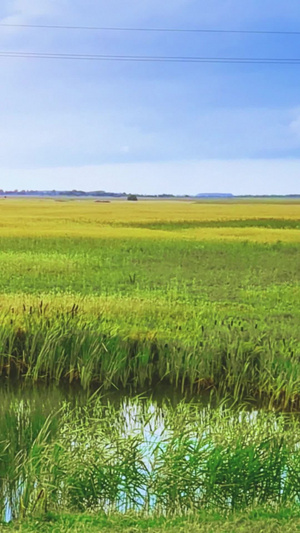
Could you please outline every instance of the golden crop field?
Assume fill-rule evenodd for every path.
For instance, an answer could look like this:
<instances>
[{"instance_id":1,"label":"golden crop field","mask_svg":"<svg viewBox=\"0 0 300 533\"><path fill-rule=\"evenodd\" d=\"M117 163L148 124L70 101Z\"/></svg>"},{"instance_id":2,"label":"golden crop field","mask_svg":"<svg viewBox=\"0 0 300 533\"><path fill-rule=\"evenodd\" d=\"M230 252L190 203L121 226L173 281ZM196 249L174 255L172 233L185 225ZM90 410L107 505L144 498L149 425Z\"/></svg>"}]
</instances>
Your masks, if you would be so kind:
<instances>
[{"instance_id":1,"label":"golden crop field","mask_svg":"<svg viewBox=\"0 0 300 533\"><path fill-rule=\"evenodd\" d=\"M2 236L36 237L41 236L62 236L123 239L124 238L149 239L210 240L247 240L257 242L300 242L300 202L243 202L239 203L233 202L214 203L210 202L182 201L140 201L136 202L114 201L107 203L88 200L16 199L7 198L0 201L0 227Z\"/></svg>"}]
</instances>

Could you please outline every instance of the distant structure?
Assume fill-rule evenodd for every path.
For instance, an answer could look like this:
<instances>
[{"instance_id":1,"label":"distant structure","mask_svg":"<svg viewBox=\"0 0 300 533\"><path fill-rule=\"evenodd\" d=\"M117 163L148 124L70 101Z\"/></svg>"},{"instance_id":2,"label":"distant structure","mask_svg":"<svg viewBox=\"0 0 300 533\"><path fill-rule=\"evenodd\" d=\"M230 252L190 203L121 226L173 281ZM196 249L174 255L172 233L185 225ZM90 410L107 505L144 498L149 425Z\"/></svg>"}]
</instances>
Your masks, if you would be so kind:
<instances>
[{"instance_id":1,"label":"distant structure","mask_svg":"<svg viewBox=\"0 0 300 533\"><path fill-rule=\"evenodd\" d=\"M127 198L128 201L136 201L138 200L137 196L133 194L129 194Z\"/></svg>"}]
</instances>

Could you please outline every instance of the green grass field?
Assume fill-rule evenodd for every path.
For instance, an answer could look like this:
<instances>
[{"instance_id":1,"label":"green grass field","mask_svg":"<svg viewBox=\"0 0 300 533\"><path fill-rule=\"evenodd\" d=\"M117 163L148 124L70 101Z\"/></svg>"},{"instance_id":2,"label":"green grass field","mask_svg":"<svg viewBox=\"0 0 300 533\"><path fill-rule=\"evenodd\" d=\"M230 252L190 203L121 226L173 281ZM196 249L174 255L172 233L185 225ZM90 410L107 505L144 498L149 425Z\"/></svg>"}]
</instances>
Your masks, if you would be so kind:
<instances>
[{"instance_id":1,"label":"green grass field","mask_svg":"<svg viewBox=\"0 0 300 533\"><path fill-rule=\"evenodd\" d=\"M300 390L300 371L299 354L300 332L299 284L300 274L299 244L295 243L273 243L172 240L172 232L168 231L171 236L163 240L48 237L1 238L0 289L1 293L0 368L4 376L17 377L23 376L35 380L80 381L85 388L93 383L124 388L130 385L136 389L151 386L162 380L184 390L199 390L208 387L238 396L266 397L284 406L297 404Z\"/></svg>"},{"instance_id":2,"label":"green grass field","mask_svg":"<svg viewBox=\"0 0 300 533\"><path fill-rule=\"evenodd\" d=\"M102 391L137 392L150 391L157 387L176 390L198 400L204 393L217 408L223 397L235 408L224 417L211 419L204 428L207 448L201 446L202 438L192 425L185 427L177 416L172 432L164 436L168 453L155 455L151 487L139 453L141 435L125 436L120 441L121 454L113 455L107 428L108 413L98 417L99 439L95 445L94 415L86 415L85 439L80 440L80 417L77 411L61 425L54 414L49 427L47 420L49 409L35 414L31 403L17 393L15 399L3 400L0 415L0 483L3 513L8 499L16 517L24 514L38 516L50 507L53 522L30 522L15 526L19 531L40 530L82 531L84 520L90 520L90 531L100 526L99 518L59 517L60 512L96 511L100 501L110 502L116 514L121 489L117 489L113 481L129 475L128 493L129 509L134 509L135 489L159 500L151 528L155 531L184 530L186 522L159 524L160 515L172 514L173 507L182 514L219 509L222 515L218 523L196 523L187 527L193 531L260 531L265 518L249 518L248 510L270 505L273 531L289 528L285 514L290 504L298 503L300 437L297 419L300 401L300 202L148 202L103 204L90 201L16 200L6 199L0 204L0 371L2 383L12 387L37 384L45 388L50 384L81 387L88 393L100 386ZM111 524L132 532L149 528L148 518L132 525L118 517L102 526L108 530ZM263 410L248 426L241 412L243 404ZM225 509L244 514L242 518L223 518ZM120 429L117 413L110 411L109 421ZM184 412L185 425L192 412L187 406ZM197 491L200 485L207 497L203 501ZM290 524L300 527L297 512ZM252 445L245 437L251 425ZM172 409L166 408L165 417L174 416ZM72 444L75 433L78 446L76 453ZM205 504L209 494L213 509ZM274 507L281 509L280 516L274 515ZM296 412L282 418L281 412ZM178 430L187 440L178 439ZM86 460L87 446L92 455ZM146 511L153 515L154 505Z\"/></svg>"}]
</instances>

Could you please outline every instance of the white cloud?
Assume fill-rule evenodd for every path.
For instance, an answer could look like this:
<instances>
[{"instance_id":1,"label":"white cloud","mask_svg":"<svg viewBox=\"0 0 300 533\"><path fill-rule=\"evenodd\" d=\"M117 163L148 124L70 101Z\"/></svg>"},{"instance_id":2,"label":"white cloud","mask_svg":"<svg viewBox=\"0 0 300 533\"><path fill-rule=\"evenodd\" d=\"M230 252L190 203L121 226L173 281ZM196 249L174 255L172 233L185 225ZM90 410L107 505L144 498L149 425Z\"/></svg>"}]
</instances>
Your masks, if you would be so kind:
<instances>
[{"instance_id":1,"label":"white cloud","mask_svg":"<svg viewBox=\"0 0 300 533\"><path fill-rule=\"evenodd\" d=\"M7 3L7 11L8 15L1 19L1 23L10 24L24 24L28 23L34 19L47 15L48 16L53 15L58 12L59 2L56 0L12 0Z\"/></svg>"},{"instance_id":2,"label":"white cloud","mask_svg":"<svg viewBox=\"0 0 300 533\"><path fill-rule=\"evenodd\" d=\"M50 94L43 102L36 101L36 106L31 107L25 99L20 108L10 109L5 121L6 112L4 108L0 128L0 157L2 164L8 167L16 163L26 166L38 166L44 163L49 166L114 162L130 157L130 161L153 160L151 161L190 159L258 157L274 157L293 155L295 150L300 150L300 121L298 109L267 109L263 108L245 109L200 109L194 116L174 108L174 102L165 104L165 109L160 113L150 107L135 107L132 102L126 107L122 104L115 108L112 101L104 99L102 104L93 104L89 110L78 110L75 103L69 108L63 104L57 107Z\"/></svg>"},{"instance_id":3,"label":"white cloud","mask_svg":"<svg viewBox=\"0 0 300 533\"><path fill-rule=\"evenodd\" d=\"M274 152L287 153L292 150L300 149L300 120L298 108L294 109L288 108L264 108L255 107L251 108L229 108L207 109L200 113L197 122L198 133L205 132L201 145L203 156L210 155L216 157L223 157L258 156L263 157L264 154L274 154Z\"/></svg>"},{"instance_id":4,"label":"white cloud","mask_svg":"<svg viewBox=\"0 0 300 533\"><path fill-rule=\"evenodd\" d=\"M1 7L0 10L0 20L1 24L7 24L7 27L1 27L0 38L0 46L9 50L13 50L17 49L26 50L30 49L38 51L42 47L44 43L51 39L51 34L48 35L44 30L37 30L26 28L18 27L18 25L29 24L38 24L42 21L49 24L62 13L63 2L59 2L59 0L8 0L5 11L1 17Z\"/></svg>"},{"instance_id":5,"label":"white cloud","mask_svg":"<svg viewBox=\"0 0 300 533\"><path fill-rule=\"evenodd\" d=\"M149 162L76 167L66 167L30 169L4 169L2 173L2 188L16 189L71 189L121 191L151 194L167 193L182 194L194 194L208 192L230 192L234 194L287 194L300 193L300 159L290 160L275 159L265 160L219 160L187 161L155 163Z\"/></svg>"}]
</instances>

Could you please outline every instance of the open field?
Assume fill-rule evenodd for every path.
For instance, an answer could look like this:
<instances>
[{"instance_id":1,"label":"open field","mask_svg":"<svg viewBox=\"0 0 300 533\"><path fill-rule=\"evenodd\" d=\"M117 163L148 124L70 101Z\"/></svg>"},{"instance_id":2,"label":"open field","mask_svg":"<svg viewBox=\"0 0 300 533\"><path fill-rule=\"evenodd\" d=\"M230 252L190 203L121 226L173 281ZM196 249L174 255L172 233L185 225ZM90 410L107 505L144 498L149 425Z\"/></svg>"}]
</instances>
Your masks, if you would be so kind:
<instances>
[{"instance_id":1,"label":"open field","mask_svg":"<svg viewBox=\"0 0 300 533\"><path fill-rule=\"evenodd\" d=\"M85 388L94 383L124 388L130 385L140 390L163 380L183 390L199 391L208 387L237 397L266 398L274 404L285 407L298 405L300 386L300 363L299 358L300 324L300 207L299 203L221 204L177 202L98 203L89 201L9 200L1 202L0 273L1 312L0 343L0 369L3 375L10 378L23 376L33 380L80 381Z\"/></svg>"},{"instance_id":2,"label":"open field","mask_svg":"<svg viewBox=\"0 0 300 533\"><path fill-rule=\"evenodd\" d=\"M213 203L209 202L112 202L6 199L0 201L0 385L12 387L10 394L0 400L0 464L1 516L38 515L50 509L53 513L92 511L142 511L147 515L143 526L128 525L128 531L147 529L148 516L181 515L218 511L222 515L218 524L195 523L195 531L239 531L225 521L226 512L247 513L249 509L271 508L273 531L279 531L290 506L299 504L299 470L300 339L300 202ZM206 412L199 404L158 407L148 403L147 412L140 413L141 404L122 414L115 406L73 407L61 400L50 408L40 400L41 412L16 385L36 384L47 392L46 385L77 386L87 395L100 385L101 391L138 392L152 391L157 386L189 395L196 401L204 395L210 406ZM149 453L145 455L145 431L152 419L150 434L157 437L149 466ZM257 530L247 514L240 531ZM128 422L133 413L140 424L129 431ZM161 527L174 532L174 523L168 522ZM219 406L224 397L233 410ZM20 531L32 527L32 522L18 526ZM299 524L298 510L294 515L295 532ZM276 518L274 509L281 509L281 518ZM83 516L76 526L81 532ZM169 428L161 435L162 424ZM47 531L47 523L37 525Z\"/></svg>"},{"instance_id":3,"label":"open field","mask_svg":"<svg viewBox=\"0 0 300 533\"><path fill-rule=\"evenodd\" d=\"M0 201L0 224L2 236L41 237L58 236L104 238L102 239L119 238L167 240L218 240L223 239L236 240L248 240L256 242L275 242L279 240L286 242L299 242L300 202L295 200L286 202L247 202L235 203L225 201L216 203L193 201L152 201L100 203L88 200L22 199L7 198ZM281 232L282 228L290 231ZM267 226L268 233L264 232Z\"/></svg>"}]
</instances>

